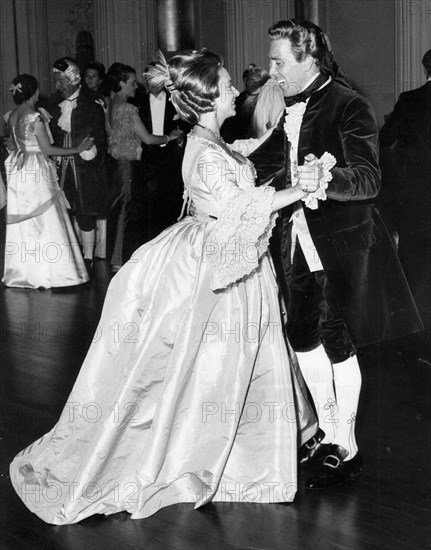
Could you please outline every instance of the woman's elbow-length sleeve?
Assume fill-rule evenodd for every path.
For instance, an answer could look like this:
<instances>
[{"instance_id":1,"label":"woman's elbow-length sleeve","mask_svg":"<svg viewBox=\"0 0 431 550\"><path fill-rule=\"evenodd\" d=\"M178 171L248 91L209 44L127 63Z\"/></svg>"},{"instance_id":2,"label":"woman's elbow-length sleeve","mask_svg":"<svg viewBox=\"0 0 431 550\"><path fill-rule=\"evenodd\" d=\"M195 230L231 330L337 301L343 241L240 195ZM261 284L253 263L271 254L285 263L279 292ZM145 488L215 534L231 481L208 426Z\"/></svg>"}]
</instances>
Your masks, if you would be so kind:
<instances>
[{"instance_id":1,"label":"woman's elbow-length sleeve","mask_svg":"<svg viewBox=\"0 0 431 550\"><path fill-rule=\"evenodd\" d=\"M200 176L219 204L220 215L211 229L205 242L204 261L209 261L212 268L211 290L220 290L244 278L257 268L260 260L267 250L272 230L275 224L276 214L272 212L273 201L275 190L271 187L254 187L254 179L249 165L239 163L234 170L221 153L215 151L204 155L198 166ZM237 182L245 180L244 188L239 186Z\"/></svg>"}]
</instances>

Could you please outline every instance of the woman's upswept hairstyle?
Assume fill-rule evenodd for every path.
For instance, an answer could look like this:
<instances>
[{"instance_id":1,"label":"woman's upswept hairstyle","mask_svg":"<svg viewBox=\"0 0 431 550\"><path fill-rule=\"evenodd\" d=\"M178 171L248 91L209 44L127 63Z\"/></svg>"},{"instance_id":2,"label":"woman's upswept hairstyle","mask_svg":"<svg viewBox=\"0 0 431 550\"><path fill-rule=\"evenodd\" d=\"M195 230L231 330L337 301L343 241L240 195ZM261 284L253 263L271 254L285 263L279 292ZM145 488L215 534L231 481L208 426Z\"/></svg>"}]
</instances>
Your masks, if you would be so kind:
<instances>
[{"instance_id":1,"label":"woman's upswept hairstyle","mask_svg":"<svg viewBox=\"0 0 431 550\"><path fill-rule=\"evenodd\" d=\"M149 85L157 87L163 86L171 93L171 100L179 116L188 123L194 124L198 122L200 114L215 110L214 101L220 94L218 86L221 69L223 65L223 60L220 56L205 49L197 51L186 51L172 57L168 64L163 54L159 50L156 62L147 69L144 76Z\"/></svg>"},{"instance_id":2,"label":"woman's upswept hairstyle","mask_svg":"<svg viewBox=\"0 0 431 550\"><path fill-rule=\"evenodd\" d=\"M120 82L127 82L131 74L136 74L136 70L132 67L121 63L115 63L110 67L106 76L110 90L116 93L121 92L121 87Z\"/></svg>"},{"instance_id":3,"label":"woman's upswept hairstyle","mask_svg":"<svg viewBox=\"0 0 431 550\"><path fill-rule=\"evenodd\" d=\"M286 39L290 41L293 53L297 62L301 62L307 55L311 55L316 61L321 73L330 76L335 77L337 72L337 67L334 62L332 49L329 40L321 28L309 21L298 21L293 19L278 22L269 28L268 33L271 40Z\"/></svg>"},{"instance_id":4,"label":"woman's upswept hairstyle","mask_svg":"<svg viewBox=\"0 0 431 550\"><path fill-rule=\"evenodd\" d=\"M13 79L13 84L11 87L11 91L14 103L18 105L26 101L32 97L38 88L38 83L37 79L33 76L28 74L20 74Z\"/></svg>"}]
</instances>

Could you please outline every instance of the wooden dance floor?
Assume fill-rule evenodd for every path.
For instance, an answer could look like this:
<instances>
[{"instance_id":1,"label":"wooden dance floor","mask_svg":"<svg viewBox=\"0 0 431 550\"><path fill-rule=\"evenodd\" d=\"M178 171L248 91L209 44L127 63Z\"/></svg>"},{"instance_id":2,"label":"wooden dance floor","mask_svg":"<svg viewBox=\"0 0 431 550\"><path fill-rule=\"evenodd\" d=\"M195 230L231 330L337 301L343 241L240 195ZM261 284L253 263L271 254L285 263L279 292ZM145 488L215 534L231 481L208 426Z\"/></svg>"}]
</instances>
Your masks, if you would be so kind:
<instances>
[{"instance_id":1,"label":"wooden dance floor","mask_svg":"<svg viewBox=\"0 0 431 550\"><path fill-rule=\"evenodd\" d=\"M324 492L305 491L303 486L308 473L301 470L297 497L293 504L210 504L196 512L191 504L170 506L147 519L132 521L126 512L110 516L94 516L78 524L58 527L46 524L28 511L16 495L9 481L8 466L15 454L52 428L57 419L71 389L96 328L109 278L108 265L103 261L97 263L95 278L90 284L66 292L0 289L1 397L3 423L1 463L1 550L129 550L138 548L148 550L227 550L378 549L403 550L431 548L431 371L429 345L414 337L361 350L360 359L363 371L363 388L357 433L365 464L361 478L344 486Z\"/></svg>"}]
</instances>

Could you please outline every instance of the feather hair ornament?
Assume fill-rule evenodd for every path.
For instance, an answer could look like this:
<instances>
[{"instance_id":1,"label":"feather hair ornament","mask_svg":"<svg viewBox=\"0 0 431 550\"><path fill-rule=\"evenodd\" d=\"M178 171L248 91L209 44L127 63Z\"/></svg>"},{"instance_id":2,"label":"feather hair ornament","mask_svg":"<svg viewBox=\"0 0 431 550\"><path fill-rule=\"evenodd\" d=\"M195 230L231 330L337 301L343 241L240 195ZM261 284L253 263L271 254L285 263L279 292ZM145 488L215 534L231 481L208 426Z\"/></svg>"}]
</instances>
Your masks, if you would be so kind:
<instances>
[{"instance_id":1,"label":"feather hair ornament","mask_svg":"<svg viewBox=\"0 0 431 550\"><path fill-rule=\"evenodd\" d=\"M177 90L170 77L169 66L164 55L161 50L158 50L156 57L155 64L150 66L147 71L143 73L143 75L150 86L157 88L165 87L171 94Z\"/></svg>"}]
</instances>

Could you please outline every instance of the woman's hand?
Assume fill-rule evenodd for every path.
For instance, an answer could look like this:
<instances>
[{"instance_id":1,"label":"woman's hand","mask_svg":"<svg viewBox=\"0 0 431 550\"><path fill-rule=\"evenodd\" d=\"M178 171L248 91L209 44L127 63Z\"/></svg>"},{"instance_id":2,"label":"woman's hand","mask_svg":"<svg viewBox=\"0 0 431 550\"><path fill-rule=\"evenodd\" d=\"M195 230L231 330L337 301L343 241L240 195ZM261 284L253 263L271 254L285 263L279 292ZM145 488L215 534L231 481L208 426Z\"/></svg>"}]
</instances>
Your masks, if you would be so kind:
<instances>
[{"instance_id":1,"label":"woman's hand","mask_svg":"<svg viewBox=\"0 0 431 550\"><path fill-rule=\"evenodd\" d=\"M274 197L272 211L277 211L305 197L307 193L301 189L300 185L295 185L295 186L275 192Z\"/></svg>"},{"instance_id":2,"label":"woman's hand","mask_svg":"<svg viewBox=\"0 0 431 550\"><path fill-rule=\"evenodd\" d=\"M94 138L89 136L86 136L77 147L79 153L83 152L84 151L89 150L93 147L94 143Z\"/></svg>"},{"instance_id":3,"label":"woman's hand","mask_svg":"<svg viewBox=\"0 0 431 550\"><path fill-rule=\"evenodd\" d=\"M301 188L304 192L309 193L315 192L318 188L320 184L320 180L324 177L324 173L322 168L318 161L317 157L312 154L308 154L304 159L305 162L303 166L298 166L298 182Z\"/></svg>"}]
</instances>

